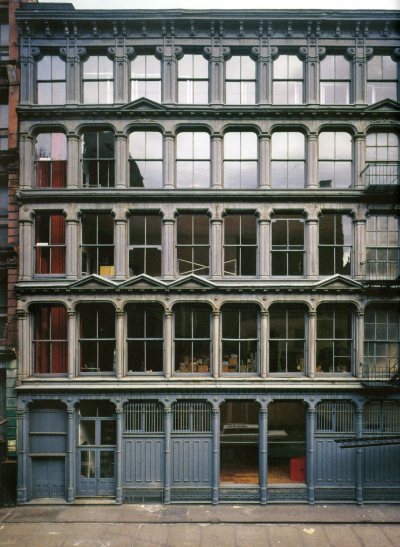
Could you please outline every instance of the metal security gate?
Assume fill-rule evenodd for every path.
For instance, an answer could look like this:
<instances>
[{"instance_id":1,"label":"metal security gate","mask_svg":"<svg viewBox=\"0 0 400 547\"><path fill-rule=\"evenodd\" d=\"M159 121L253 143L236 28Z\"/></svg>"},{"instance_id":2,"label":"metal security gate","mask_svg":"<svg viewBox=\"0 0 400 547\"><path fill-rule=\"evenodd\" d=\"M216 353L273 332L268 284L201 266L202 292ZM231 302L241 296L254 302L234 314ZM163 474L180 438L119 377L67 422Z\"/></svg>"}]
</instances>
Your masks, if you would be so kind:
<instances>
[{"instance_id":1,"label":"metal security gate","mask_svg":"<svg viewBox=\"0 0 400 547\"><path fill-rule=\"evenodd\" d=\"M134 401L126 404L124 408L123 443L123 477L124 499L130 502L161 499L164 479L164 413L162 405L155 401Z\"/></svg>"}]
</instances>

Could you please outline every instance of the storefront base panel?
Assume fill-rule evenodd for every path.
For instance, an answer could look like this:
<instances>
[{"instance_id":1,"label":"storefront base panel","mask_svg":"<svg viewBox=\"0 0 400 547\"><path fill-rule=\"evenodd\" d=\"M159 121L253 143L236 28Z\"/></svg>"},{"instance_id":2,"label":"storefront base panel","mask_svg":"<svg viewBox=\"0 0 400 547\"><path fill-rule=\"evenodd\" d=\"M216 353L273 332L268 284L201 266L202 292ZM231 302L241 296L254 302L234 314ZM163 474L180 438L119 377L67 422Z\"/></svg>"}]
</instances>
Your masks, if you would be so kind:
<instances>
[{"instance_id":1,"label":"storefront base panel","mask_svg":"<svg viewBox=\"0 0 400 547\"><path fill-rule=\"evenodd\" d=\"M356 502L356 492L355 488L335 487L323 487L319 488L315 487L315 502Z\"/></svg>"},{"instance_id":2,"label":"storefront base panel","mask_svg":"<svg viewBox=\"0 0 400 547\"><path fill-rule=\"evenodd\" d=\"M287 502L308 502L307 491L306 486L282 486L269 488L267 490L268 502L278 502L282 501Z\"/></svg>"},{"instance_id":3,"label":"storefront base panel","mask_svg":"<svg viewBox=\"0 0 400 547\"><path fill-rule=\"evenodd\" d=\"M140 489L132 488L123 488L123 502L130 504L153 503L163 503L163 489L156 489L144 488Z\"/></svg>"},{"instance_id":4,"label":"storefront base panel","mask_svg":"<svg viewBox=\"0 0 400 547\"><path fill-rule=\"evenodd\" d=\"M223 503L225 502L230 503L234 502L243 503L260 503L260 492L259 488L239 487L236 486L231 488L225 487L219 489L219 501Z\"/></svg>"},{"instance_id":5,"label":"storefront base panel","mask_svg":"<svg viewBox=\"0 0 400 547\"><path fill-rule=\"evenodd\" d=\"M192 502L201 503L210 503L212 500L212 492L210 488L171 488L171 503L178 502L183 502L194 503Z\"/></svg>"},{"instance_id":6,"label":"storefront base panel","mask_svg":"<svg viewBox=\"0 0 400 547\"><path fill-rule=\"evenodd\" d=\"M400 503L400 488L380 487L364 487L363 492L364 502L395 502Z\"/></svg>"}]
</instances>

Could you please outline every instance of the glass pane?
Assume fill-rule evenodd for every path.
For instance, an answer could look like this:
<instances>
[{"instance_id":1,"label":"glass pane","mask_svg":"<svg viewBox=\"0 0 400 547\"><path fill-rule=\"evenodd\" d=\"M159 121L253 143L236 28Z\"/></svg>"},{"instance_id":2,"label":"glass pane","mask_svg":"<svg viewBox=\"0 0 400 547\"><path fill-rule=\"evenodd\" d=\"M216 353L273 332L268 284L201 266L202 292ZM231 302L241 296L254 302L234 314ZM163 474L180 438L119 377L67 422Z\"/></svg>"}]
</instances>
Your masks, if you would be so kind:
<instances>
[{"instance_id":1,"label":"glass pane","mask_svg":"<svg viewBox=\"0 0 400 547\"><path fill-rule=\"evenodd\" d=\"M335 159L351 159L352 155L352 142L351 135L347 133L343 132L337 132L335 135L335 142L336 150Z\"/></svg>"},{"instance_id":2,"label":"glass pane","mask_svg":"<svg viewBox=\"0 0 400 547\"><path fill-rule=\"evenodd\" d=\"M209 244L209 218L205 215L193 215L193 242L196 244Z\"/></svg>"},{"instance_id":3,"label":"glass pane","mask_svg":"<svg viewBox=\"0 0 400 547\"><path fill-rule=\"evenodd\" d=\"M146 338L163 338L163 310L160 308L154 307L150 307L147 309L146 328Z\"/></svg>"},{"instance_id":4,"label":"glass pane","mask_svg":"<svg viewBox=\"0 0 400 547\"><path fill-rule=\"evenodd\" d=\"M146 371L145 356L145 341L128 341L128 372L137 372L141 373Z\"/></svg>"},{"instance_id":5,"label":"glass pane","mask_svg":"<svg viewBox=\"0 0 400 547\"><path fill-rule=\"evenodd\" d=\"M203 132L193 133L193 138L194 142L193 151L194 158L199 159L210 159L210 137L207 133Z\"/></svg>"},{"instance_id":6,"label":"glass pane","mask_svg":"<svg viewBox=\"0 0 400 547\"><path fill-rule=\"evenodd\" d=\"M288 133L284 132L277 132L273 133L271 142L272 150L272 159L288 159Z\"/></svg>"},{"instance_id":7,"label":"glass pane","mask_svg":"<svg viewBox=\"0 0 400 547\"><path fill-rule=\"evenodd\" d=\"M241 150L241 146L240 133L232 132L228 132L224 137L224 159L236 159L240 158Z\"/></svg>"},{"instance_id":8,"label":"glass pane","mask_svg":"<svg viewBox=\"0 0 400 547\"><path fill-rule=\"evenodd\" d=\"M240 137L241 151L241 159L257 159L258 155L257 150L258 140L256 134L252 132L243 132L239 133Z\"/></svg>"},{"instance_id":9,"label":"glass pane","mask_svg":"<svg viewBox=\"0 0 400 547\"><path fill-rule=\"evenodd\" d=\"M335 56L331 55L327 55L320 63L320 75L321 79L332 79L334 76Z\"/></svg>"},{"instance_id":10,"label":"glass pane","mask_svg":"<svg viewBox=\"0 0 400 547\"><path fill-rule=\"evenodd\" d=\"M129 240L130 244L141 245L145 245L145 227L146 217L141 215L133 215L129 220Z\"/></svg>"},{"instance_id":11,"label":"glass pane","mask_svg":"<svg viewBox=\"0 0 400 547\"><path fill-rule=\"evenodd\" d=\"M334 153L335 150L334 145L335 144L334 139L335 134L331 132L322 132L319 136L319 159L334 159L335 156Z\"/></svg>"},{"instance_id":12,"label":"glass pane","mask_svg":"<svg viewBox=\"0 0 400 547\"><path fill-rule=\"evenodd\" d=\"M256 230L257 226L256 219L253 215L241 215L241 244L257 244L257 234Z\"/></svg>"},{"instance_id":13,"label":"glass pane","mask_svg":"<svg viewBox=\"0 0 400 547\"><path fill-rule=\"evenodd\" d=\"M193 55L193 74L194 78L208 78L208 61L201 55Z\"/></svg>"},{"instance_id":14,"label":"glass pane","mask_svg":"<svg viewBox=\"0 0 400 547\"><path fill-rule=\"evenodd\" d=\"M144 338L145 328L144 308L140 306L136 306L134 307L129 307L127 315L127 334L128 338Z\"/></svg>"},{"instance_id":15,"label":"glass pane","mask_svg":"<svg viewBox=\"0 0 400 547\"><path fill-rule=\"evenodd\" d=\"M175 313L175 338L191 338L192 334L192 319L191 310L187 308L176 308Z\"/></svg>"},{"instance_id":16,"label":"glass pane","mask_svg":"<svg viewBox=\"0 0 400 547\"><path fill-rule=\"evenodd\" d=\"M288 222L285 220L278 220L272 222L272 245L277 246L282 246L286 248L287 242L288 232L287 228Z\"/></svg>"},{"instance_id":17,"label":"glass pane","mask_svg":"<svg viewBox=\"0 0 400 547\"><path fill-rule=\"evenodd\" d=\"M320 275L330 275L338 272L335 272L334 259L334 247L320 247L319 252L319 271Z\"/></svg>"},{"instance_id":18,"label":"glass pane","mask_svg":"<svg viewBox=\"0 0 400 547\"><path fill-rule=\"evenodd\" d=\"M223 338L228 338L235 339L239 338L239 312L235 310L224 310L222 316L222 334Z\"/></svg>"},{"instance_id":19,"label":"glass pane","mask_svg":"<svg viewBox=\"0 0 400 547\"><path fill-rule=\"evenodd\" d=\"M162 372L163 368L163 343L160 339L160 341L150 341L146 343L146 372Z\"/></svg>"},{"instance_id":20,"label":"glass pane","mask_svg":"<svg viewBox=\"0 0 400 547\"><path fill-rule=\"evenodd\" d=\"M50 56L44 56L37 64L37 76L38 80L50 80L51 78L51 65L52 57Z\"/></svg>"},{"instance_id":21,"label":"glass pane","mask_svg":"<svg viewBox=\"0 0 400 547\"><path fill-rule=\"evenodd\" d=\"M320 244L333 244L335 240L335 234L334 230L335 224L334 225L335 219L334 215L323 215L319 221L319 240Z\"/></svg>"},{"instance_id":22,"label":"glass pane","mask_svg":"<svg viewBox=\"0 0 400 547\"><path fill-rule=\"evenodd\" d=\"M95 451L93 450L87 451L89 450L81 450L81 461L80 474L81 478L95 478Z\"/></svg>"},{"instance_id":23,"label":"glass pane","mask_svg":"<svg viewBox=\"0 0 400 547\"><path fill-rule=\"evenodd\" d=\"M271 253L272 265L272 276L286 275L288 274L287 267L287 252L278 252L274 251Z\"/></svg>"},{"instance_id":24,"label":"glass pane","mask_svg":"<svg viewBox=\"0 0 400 547\"><path fill-rule=\"evenodd\" d=\"M210 335L210 314L208 310L195 310L193 313L193 338L208 338Z\"/></svg>"},{"instance_id":25,"label":"glass pane","mask_svg":"<svg viewBox=\"0 0 400 547\"><path fill-rule=\"evenodd\" d=\"M177 134L176 141L176 153L178 159L193 159L193 133L189 132L182 132Z\"/></svg>"},{"instance_id":26,"label":"glass pane","mask_svg":"<svg viewBox=\"0 0 400 547\"><path fill-rule=\"evenodd\" d=\"M96 445L95 434L95 428L96 424L94 420L81 420L79 426L79 445Z\"/></svg>"},{"instance_id":27,"label":"glass pane","mask_svg":"<svg viewBox=\"0 0 400 547\"><path fill-rule=\"evenodd\" d=\"M350 311L346 310L336 310L335 333L335 337L339 339L341 338L343 339L345 338L350 339L352 336L352 315Z\"/></svg>"},{"instance_id":28,"label":"glass pane","mask_svg":"<svg viewBox=\"0 0 400 547\"><path fill-rule=\"evenodd\" d=\"M274 79L286 79L288 76L288 56L286 55L281 55L276 59L274 60L273 65L273 75Z\"/></svg>"},{"instance_id":29,"label":"glass pane","mask_svg":"<svg viewBox=\"0 0 400 547\"><path fill-rule=\"evenodd\" d=\"M161 245L161 220L159 216L154 215L150 215L146 217L147 235L147 245Z\"/></svg>"},{"instance_id":30,"label":"glass pane","mask_svg":"<svg viewBox=\"0 0 400 547\"><path fill-rule=\"evenodd\" d=\"M240 263L241 270L240 275L247 275L252 276L256 275L257 271L256 265L257 251L256 247L241 247L241 265Z\"/></svg>"},{"instance_id":31,"label":"glass pane","mask_svg":"<svg viewBox=\"0 0 400 547\"><path fill-rule=\"evenodd\" d=\"M208 82L204 81L196 82L197 81L193 82L193 102L197 104L204 104L208 103Z\"/></svg>"},{"instance_id":32,"label":"glass pane","mask_svg":"<svg viewBox=\"0 0 400 547\"><path fill-rule=\"evenodd\" d=\"M113 420L102 420L100 423L101 427L100 428L100 436L101 434L100 443L102 445L116 445L116 422Z\"/></svg>"},{"instance_id":33,"label":"glass pane","mask_svg":"<svg viewBox=\"0 0 400 547\"><path fill-rule=\"evenodd\" d=\"M193 215L178 215L177 224L177 244L191 244L193 235L192 233L193 219Z\"/></svg>"},{"instance_id":34,"label":"glass pane","mask_svg":"<svg viewBox=\"0 0 400 547\"><path fill-rule=\"evenodd\" d=\"M114 478L114 451L100 451L100 478Z\"/></svg>"},{"instance_id":35,"label":"glass pane","mask_svg":"<svg viewBox=\"0 0 400 547\"><path fill-rule=\"evenodd\" d=\"M245 338L257 338L257 310L241 310L241 331L240 335L242 339Z\"/></svg>"},{"instance_id":36,"label":"glass pane","mask_svg":"<svg viewBox=\"0 0 400 547\"><path fill-rule=\"evenodd\" d=\"M289 159L304 159L305 155L305 139L303 134L298 132L294 132L292 133L288 133L288 143Z\"/></svg>"},{"instance_id":37,"label":"glass pane","mask_svg":"<svg viewBox=\"0 0 400 547\"><path fill-rule=\"evenodd\" d=\"M226 215L224 222L224 238L225 244L238 244L240 241L240 215Z\"/></svg>"}]
</instances>

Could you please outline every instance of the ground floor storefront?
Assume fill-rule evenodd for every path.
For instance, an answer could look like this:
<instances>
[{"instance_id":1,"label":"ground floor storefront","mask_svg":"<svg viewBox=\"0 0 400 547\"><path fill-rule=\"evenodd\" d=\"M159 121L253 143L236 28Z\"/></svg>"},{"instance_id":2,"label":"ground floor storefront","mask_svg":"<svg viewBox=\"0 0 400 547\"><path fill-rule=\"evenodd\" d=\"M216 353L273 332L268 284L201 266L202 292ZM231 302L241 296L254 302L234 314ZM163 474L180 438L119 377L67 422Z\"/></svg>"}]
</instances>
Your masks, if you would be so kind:
<instances>
[{"instance_id":1,"label":"ground floor storefront","mask_svg":"<svg viewBox=\"0 0 400 547\"><path fill-rule=\"evenodd\" d=\"M18 503L46 498L63 499L70 503L83 498L110 498L119 503L161 502L166 504L177 502L223 503L250 502L263 504L275 502L343 502L396 501L400 500L400 446L394 442L400 431L400 396L393 391L364 395L339 392L283 393L247 392L242 389L217 392L180 391L175 393L111 391L32 393L20 393L18 401ZM352 446L349 441L363 440L365 446ZM380 443L380 438L393 438L393 444Z\"/></svg>"}]
</instances>

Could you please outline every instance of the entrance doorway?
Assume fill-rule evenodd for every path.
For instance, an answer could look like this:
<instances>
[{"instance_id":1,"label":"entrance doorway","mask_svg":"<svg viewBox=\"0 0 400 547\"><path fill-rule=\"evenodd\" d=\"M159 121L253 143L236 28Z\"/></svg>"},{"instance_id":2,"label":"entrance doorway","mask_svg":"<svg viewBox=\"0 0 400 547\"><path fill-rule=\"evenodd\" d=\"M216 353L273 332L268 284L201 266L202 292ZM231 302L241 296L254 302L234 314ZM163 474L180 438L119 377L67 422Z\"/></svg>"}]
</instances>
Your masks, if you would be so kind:
<instances>
[{"instance_id":1,"label":"entrance doorway","mask_svg":"<svg viewBox=\"0 0 400 547\"><path fill-rule=\"evenodd\" d=\"M297 401L278 401L271 403L268 407L268 484L279 483L306 483L306 411L303 402Z\"/></svg>"},{"instance_id":2,"label":"entrance doorway","mask_svg":"<svg viewBox=\"0 0 400 547\"><path fill-rule=\"evenodd\" d=\"M220 459L220 479L221 483L248 484L259 484L259 441L258 422L259 404L253 401L227 401L221 405Z\"/></svg>"}]
</instances>

